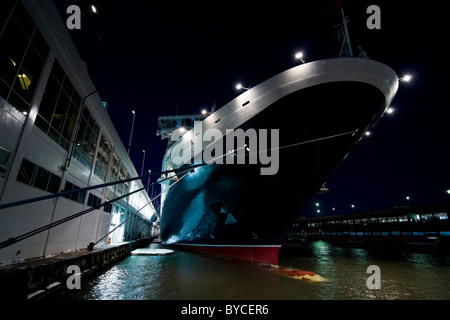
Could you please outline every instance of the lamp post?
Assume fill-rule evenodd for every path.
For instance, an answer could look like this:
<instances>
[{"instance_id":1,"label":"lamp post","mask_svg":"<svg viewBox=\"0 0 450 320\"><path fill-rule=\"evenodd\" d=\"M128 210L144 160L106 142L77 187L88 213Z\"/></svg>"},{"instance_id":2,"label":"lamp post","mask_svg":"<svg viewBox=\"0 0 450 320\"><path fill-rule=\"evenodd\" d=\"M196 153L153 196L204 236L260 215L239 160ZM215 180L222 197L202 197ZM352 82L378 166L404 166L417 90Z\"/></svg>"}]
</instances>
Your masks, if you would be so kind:
<instances>
[{"instance_id":1,"label":"lamp post","mask_svg":"<svg viewBox=\"0 0 450 320\"><path fill-rule=\"evenodd\" d=\"M132 137L134 126L135 118L135 114L136 114L134 110L132 110L133 118L131 130L128 149L128 154L130 153L130 149L131 145Z\"/></svg>"},{"instance_id":2,"label":"lamp post","mask_svg":"<svg viewBox=\"0 0 450 320\"><path fill-rule=\"evenodd\" d=\"M143 158L141 170L141 176L143 176L144 167L145 159L146 152L147 151L143 150Z\"/></svg>"},{"instance_id":3,"label":"lamp post","mask_svg":"<svg viewBox=\"0 0 450 320\"><path fill-rule=\"evenodd\" d=\"M303 59L303 53L301 52L299 52L295 54L295 58L299 60L303 63L305 63L305 61Z\"/></svg>"},{"instance_id":4,"label":"lamp post","mask_svg":"<svg viewBox=\"0 0 450 320\"><path fill-rule=\"evenodd\" d=\"M239 83L236 85L236 89L239 90L244 89L245 90L249 90L250 88L251 87L246 88L248 87L241 86L243 85Z\"/></svg>"},{"instance_id":5,"label":"lamp post","mask_svg":"<svg viewBox=\"0 0 450 320\"><path fill-rule=\"evenodd\" d=\"M150 177L151 171L149 168L148 173L149 175L147 185L150 185Z\"/></svg>"}]
</instances>

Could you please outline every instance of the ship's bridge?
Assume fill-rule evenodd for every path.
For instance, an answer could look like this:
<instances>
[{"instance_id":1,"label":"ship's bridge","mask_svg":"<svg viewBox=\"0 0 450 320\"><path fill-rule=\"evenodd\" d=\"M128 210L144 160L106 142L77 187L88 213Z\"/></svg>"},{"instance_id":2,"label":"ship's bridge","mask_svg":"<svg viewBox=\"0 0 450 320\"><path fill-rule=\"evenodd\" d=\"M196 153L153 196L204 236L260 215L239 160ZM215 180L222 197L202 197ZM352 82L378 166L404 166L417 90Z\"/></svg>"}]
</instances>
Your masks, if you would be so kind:
<instances>
[{"instance_id":1,"label":"ship's bridge","mask_svg":"<svg viewBox=\"0 0 450 320\"><path fill-rule=\"evenodd\" d=\"M212 113L206 112L200 114L193 115L173 116L163 116L158 118L158 123L157 136L161 136L162 140L169 138L172 134L172 132L180 128L187 131L194 127L195 121L202 121Z\"/></svg>"}]
</instances>

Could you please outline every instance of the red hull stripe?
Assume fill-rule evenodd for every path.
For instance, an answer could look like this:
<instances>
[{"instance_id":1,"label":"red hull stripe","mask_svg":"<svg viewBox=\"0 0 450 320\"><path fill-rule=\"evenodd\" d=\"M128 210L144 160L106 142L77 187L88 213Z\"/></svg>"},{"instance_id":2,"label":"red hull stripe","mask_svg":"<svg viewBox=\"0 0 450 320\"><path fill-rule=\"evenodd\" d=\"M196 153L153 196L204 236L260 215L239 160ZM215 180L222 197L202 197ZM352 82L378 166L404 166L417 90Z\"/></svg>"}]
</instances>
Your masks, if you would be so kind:
<instances>
[{"instance_id":1,"label":"red hull stripe","mask_svg":"<svg viewBox=\"0 0 450 320\"><path fill-rule=\"evenodd\" d=\"M225 256L247 261L271 264L278 265L278 255L281 245L211 245L207 245L185 244L177 243L172 245L177 245L187 249L203 253L212 254L221 256Z\"/></svg>"}]
</instances>

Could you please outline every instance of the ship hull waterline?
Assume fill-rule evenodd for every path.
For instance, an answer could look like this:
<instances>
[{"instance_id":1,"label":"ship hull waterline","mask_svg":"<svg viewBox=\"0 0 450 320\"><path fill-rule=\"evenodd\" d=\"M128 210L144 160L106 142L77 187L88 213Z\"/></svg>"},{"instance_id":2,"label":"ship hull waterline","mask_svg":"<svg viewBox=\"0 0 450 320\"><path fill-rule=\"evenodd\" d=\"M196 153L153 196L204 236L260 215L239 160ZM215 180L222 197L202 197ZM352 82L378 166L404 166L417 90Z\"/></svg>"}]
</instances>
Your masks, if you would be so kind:
<instances>
[{"instance_id":1,"label":"ship hull waterline","mask_svg":"<svg viewBox=\"0 0 450 320\"><path fill-rule=\"evenodd\" d=\"M227 129L279 129L279 160L277 173L273 175L261 175L261 164L212 164L198 167L174 185L175 179L162 185L164 195L161 211L161 241L167 245L177 245L181 248L256 262L278 264L278 254L286 233L310 201L338 166L361 139L366 131L375 125L388 107L397 89L398 81L394 72L384 65L364 59L337 59L319 62L316 69L301 70L308 74L306 81L304 73L292 74L283 73L255 87L255 91L234 100L203 121L203 129L216 128L223 131ZM258 96L265 95L272 88L277 88L270 92L270 101L265 103L264 98L257 104ZM178 167L170 162L170 157L165 157L163 169ZM184 135L179 144L188 141L190 135ZM240 117L238 112L248 107L244 116ZM242 101L253 102L243 107ZM298 83L291 78L300 77ZM216 122L218 118L228 121ZM177 168L190 165L186 163ZM170 148L165 155L170 155Z\"/></svg>"}]
</instances>

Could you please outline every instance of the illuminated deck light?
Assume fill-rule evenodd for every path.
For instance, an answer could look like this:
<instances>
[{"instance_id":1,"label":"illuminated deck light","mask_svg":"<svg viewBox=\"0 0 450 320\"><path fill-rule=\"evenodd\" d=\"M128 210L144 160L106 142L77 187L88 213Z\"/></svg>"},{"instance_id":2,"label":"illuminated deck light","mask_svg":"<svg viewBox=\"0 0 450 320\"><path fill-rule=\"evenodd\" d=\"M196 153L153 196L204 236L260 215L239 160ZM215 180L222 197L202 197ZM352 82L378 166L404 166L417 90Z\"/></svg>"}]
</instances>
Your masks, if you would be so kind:
<instances>
[{"instance_id":1,"label":"illuminated deck light","mask_svg":"<svg viewBox=\"0 0 450 320\"><path fill-rule=\"evenodd\" d=\"M250 88L245 87L240 83L239 82L236 86L236 89L239 90L244 89L245 90L249 90Z\"/></svg>"},{"instance_id":2,"label":"illuminated deck light","mask_svg":"<svg viewBox=\"0 0 450 320\"><path fill-rule=\"evenodd\" d=\"M410 82L412 79L412 75L408 74L404 75L402 78L398 79L403 82Z\"/></svg>"},{"instance_id":3,"label":"illuminated deck light","mask_svg":"<svg viewBox=\"0 0 450 320\"><path fill-rule=\"evenodd\" d=\"M303 52L298 52L295 54L295 58L298 60L301 60L303 64L304 63L306 62L303 60Z\"/></svg>"}]
</instances>

